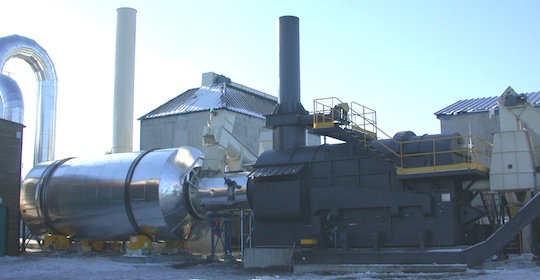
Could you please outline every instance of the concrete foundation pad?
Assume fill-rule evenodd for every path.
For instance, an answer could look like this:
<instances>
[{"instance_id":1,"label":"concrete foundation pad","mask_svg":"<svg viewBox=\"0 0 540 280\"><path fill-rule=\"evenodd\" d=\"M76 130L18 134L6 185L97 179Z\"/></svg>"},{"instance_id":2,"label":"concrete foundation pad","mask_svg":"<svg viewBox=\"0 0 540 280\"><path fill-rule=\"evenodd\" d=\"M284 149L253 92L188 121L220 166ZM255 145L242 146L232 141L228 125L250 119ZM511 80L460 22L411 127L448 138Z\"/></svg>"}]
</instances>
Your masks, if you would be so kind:
<instances>
[{"instance_id":1,"label":"concrete foundation pad","mask_svg":"<svg viewBox=\"0 0 540 280\"><path fill-rule=\"evenodd\" d=\"M455 272L465 272L467 269L467 265L461 264L412 264L408 265L404 264L303 264L299 265L293 265L293 273L364 273L368 272L379 273L394 273L398 272L407 273L432 273Z\"/></svg>"}]
</instances>

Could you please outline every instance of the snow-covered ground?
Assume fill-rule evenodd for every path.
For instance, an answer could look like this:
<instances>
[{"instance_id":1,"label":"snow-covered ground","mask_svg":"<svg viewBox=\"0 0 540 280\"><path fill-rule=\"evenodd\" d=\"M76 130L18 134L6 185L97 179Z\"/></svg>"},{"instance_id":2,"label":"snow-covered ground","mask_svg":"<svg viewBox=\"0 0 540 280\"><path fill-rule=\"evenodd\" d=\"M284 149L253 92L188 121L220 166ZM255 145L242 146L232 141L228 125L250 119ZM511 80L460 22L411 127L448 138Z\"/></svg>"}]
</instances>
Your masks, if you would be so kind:
<instances>
[{"instance_id":1,"label":"snow-covered ground","mask_svg":"<svg viewBox=\"0 0 540 280\"><path fill-rule=\"evenodd\" d=\"M533 266L531 262L522 260L503 262L488 269L469 269L465 272L447 273L360 273L340 275L328 273L324 274L294 274L289 272L266 270L246 270L238 263L195 261L168 261L152 263L138 263L120 262L110 257L101 255L85 256L74 254L62 255L26 254L16 257L0 257L0 279L4 280L13 279L55 279L150 279L154 280L169 279L308 279L338 280L353 279L464 279L492 280L535 279L540 279L540 267Z\"/></svg>"}]
</instances>

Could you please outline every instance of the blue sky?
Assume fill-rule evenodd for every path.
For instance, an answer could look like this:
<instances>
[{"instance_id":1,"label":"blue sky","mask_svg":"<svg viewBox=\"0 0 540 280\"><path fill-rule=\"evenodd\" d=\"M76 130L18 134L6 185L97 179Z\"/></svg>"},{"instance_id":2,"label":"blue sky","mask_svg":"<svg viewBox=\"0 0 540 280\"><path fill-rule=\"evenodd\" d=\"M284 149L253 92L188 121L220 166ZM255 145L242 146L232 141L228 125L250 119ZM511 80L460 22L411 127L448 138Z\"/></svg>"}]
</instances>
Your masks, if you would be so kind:
<instances>
[{"instance_id":1,"label":"blue sky","mask_svg":"<svg viewBox=\"0 0 540 280\"><path fill-rule=\"evenodd\" d=\"M202 1L41 0L3 1L0 5L0 37L16 34L31 38L45 48L55 64L58 76L58 96L56 158L100 155L111 149L116 10L120 6L137 8L137 28L135 102L135 119L141 116L186 90L200 85L202 72L211 71L228 76L234 81L273 95L278 95L277 19L285 14L300 17L301 93L303 105L310 111L313 99L333 96L347 102L355 101L376 110L379 127L390 135L402 130L411 130L418 134L439 133L439 122L432 113L459 100L500 95L509 84L518 92L540 91L540 59L540 2L536 1ZM22 88L26 104L26 141L33 136L35 89L33 74L28 66L18 60L10 60L4 69L11 72ZM135 120L134 145L136 151L139 146L139 122ZM25 157L31 156L31 143L25 150Z\"/></svg>"}]
</instances>

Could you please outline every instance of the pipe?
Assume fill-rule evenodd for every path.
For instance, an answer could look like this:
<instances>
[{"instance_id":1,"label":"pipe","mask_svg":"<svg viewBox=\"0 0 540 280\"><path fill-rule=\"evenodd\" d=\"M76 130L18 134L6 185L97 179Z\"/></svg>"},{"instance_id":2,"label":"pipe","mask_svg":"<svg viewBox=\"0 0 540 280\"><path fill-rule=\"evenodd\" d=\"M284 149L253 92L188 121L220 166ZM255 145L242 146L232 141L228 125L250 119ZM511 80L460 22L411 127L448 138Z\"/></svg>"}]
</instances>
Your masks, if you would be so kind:
<instances>
[{"instance_id":1,"label":"pipe","mask_svg":"<svg viewBox=\"0 0 540 280\"><path fill-rule=\"evenodd\" d=\"M8 76L0 74L0 116L4 119L12 121L18 123L23 124L24 114L24 103L22 94L21 90L16 81Z\"/></svg>"},{"instance_id":2,"label":"pipe","mask_svg":"<svg viewBox=\"0 0 540 280\"><path fill-rule=\"evenodd\" d=\"M192 180L193 183L186 185L189 199L188 210L192 216L201 219L206 219L209 214L221 213L230 210L250 209L247 197L247 177L248 173L244 172L235 172L218 175L214 177L203 177L196 180Z\"/></svg>"},{"instance_id":3,"label":"pipe","mask_svg":"<svg viewBox=\"0 0 540 280\"><path fill-rule=\"evenodd\" d=\"M128 240L130 235L147 235L153 240L171 241L176 240L193 240L198 238L205 228L204 222L192 218L187 211L183 189L186 181L193 172L202 165L202 152L189 146L176 149L166 149L144 152L111 154L88 159L74 158L42 163L32 169L22 183L20 201L21 217L32 233L39 237L48 234L68 236L75 240L100 240L113 241Z\"/></svg>"},{"instance_id":4,"label":"pipe","mask_svg":"<svg viewBox=\"0 0 540 280\"><path fill-rule=\"evenodd\" d=\"M297 115L302 115L307 114L300 101L300 64L299 41L299 18L292 16L283 16L279 18L279 104L273 114L276 115L288 115L291 119L290 124L279 125L274 128L273 149L278 150L295 148L306 145L306 132L305 127L296 123Z\"/></svg>"},{"instance_id":5,"label":"pipe","mask_svg":"<svg viewBox=\"0 0 540 280\"><path fill-rule=\"evenodd\" d=\"M300 105L300 64L299 41L299 18L292 16L283 16L279 18L279 92L280 112L285 113L298 111Z\"/></svg>"},{"instance_id":6,"label":"pipe","mask_svg":"<svg viewBox=\"0 0 540 280\"><path fill-rule=\"evenodd\" d=\"M32 169L22 183L20 202L21 217L32 233L37 236L51 234L68 236L75 240L99 240L114 241L126 240L132 235L146 235L153 240L173 241L178 240L195 240L201 237L207 229L206 222L208 215L233 210L250 208L247 197L247 172L240 172L220 174L209 177L200 177L204 154L195 148L186 146L175 149L163 149L144 152L110 154L93 158L72 158L41 163Z\"/></svg>"},{"instance_id":7,"label":"pipe","mask_svg":"<svg viewBox=\"0 0 540 280\"><path fill-rule=\"evenodd\" d=\"M136 10L132 8L119 8L117 11L116 51L115 70L114 97L113 126L113 134L112 153L132 152L133 148L133 133L134 83L135 61L136 18Z\"/></svg>"},{"instance_id":8,"label":"pipe","mask_svg":"<svg viewBox=\"0 0 540 280\"><path fill-rule=\"evenodd\" d=\"M29 64L35 74L37 82L36 128L35 135L34 160L34 165L40 162L52 160L54 156L56 121L57 80L56 71L53 63L46 51L38 44L34 40L18 35L13 35L0 38L0 73L7 61L13 58L20 58Z\"/></svg>"}]
</instances>

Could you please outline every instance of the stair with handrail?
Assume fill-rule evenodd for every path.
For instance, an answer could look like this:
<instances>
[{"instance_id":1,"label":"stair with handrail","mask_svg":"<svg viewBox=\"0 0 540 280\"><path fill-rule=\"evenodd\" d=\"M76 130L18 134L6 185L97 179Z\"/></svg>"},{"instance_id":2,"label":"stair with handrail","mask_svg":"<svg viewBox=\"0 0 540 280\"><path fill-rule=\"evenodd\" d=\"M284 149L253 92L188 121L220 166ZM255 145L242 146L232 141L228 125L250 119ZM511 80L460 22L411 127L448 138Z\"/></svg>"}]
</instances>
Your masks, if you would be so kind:
<instances>
[{"instance_id":1,"label":"stair with handrail","mask_svg":"<svg viewBox=\"0 0 540 280\"><path fill-rule=\"evenodd\" d=\"M452 172L462 172L486 176L489 172L489 163L492 144L475 136L464 136L458 135L449 137L443 137L409 141L398 141L381 130L377 127L376 111L370 108L355 102L348 104L334 97L315 99L313 103L313 133L334 138L346 142L363 145L366 150L377 154L387 161L392 162L396 165L396 174L405 178L424 176L443 175ZM436 141L447 140L452 140L453 137L466 144L451 150L443 151L436 151ZM419 144L425 144L428 140L433 147L432 151L410 154L403 153L404 145ZM437 156L450 155L458 155L462 160L451 164L437 164ZM409 166L408 162L415 157L424 157L429 158L432 164L424 166ZM393 149L378 139L379 134L385 135L395 149Z\"/></svg>"}]
</instances>

